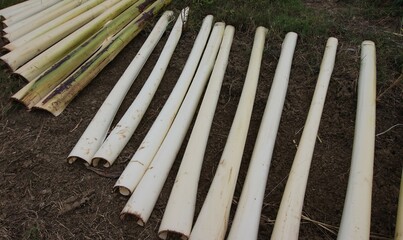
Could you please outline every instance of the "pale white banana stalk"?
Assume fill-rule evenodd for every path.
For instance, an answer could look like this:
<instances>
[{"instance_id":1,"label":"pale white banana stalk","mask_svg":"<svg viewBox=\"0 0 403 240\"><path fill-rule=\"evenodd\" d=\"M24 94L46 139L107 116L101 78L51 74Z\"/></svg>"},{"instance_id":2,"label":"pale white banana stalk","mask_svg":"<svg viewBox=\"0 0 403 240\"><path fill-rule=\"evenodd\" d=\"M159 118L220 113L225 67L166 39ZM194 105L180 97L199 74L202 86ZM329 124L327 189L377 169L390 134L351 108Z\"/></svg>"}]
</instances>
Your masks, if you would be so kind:
<instances>
[{"instance_id":1,"label":"pale white banana stalk","mask_svg":"<svg viewBox=\"0 0 403 240\"><path fill-rule=\"evenodd\" d=\"M358 93L357 108L354 138L350 172L346 196L338 237L339 240L350 239L360 240L363 239L369 239L370 235L371 206L372 192L375 138L376 104L376 61L375 44L371 41L364 41L361 46L361 60L360 73L358 81Z\"/></svg>"}]
</instances>

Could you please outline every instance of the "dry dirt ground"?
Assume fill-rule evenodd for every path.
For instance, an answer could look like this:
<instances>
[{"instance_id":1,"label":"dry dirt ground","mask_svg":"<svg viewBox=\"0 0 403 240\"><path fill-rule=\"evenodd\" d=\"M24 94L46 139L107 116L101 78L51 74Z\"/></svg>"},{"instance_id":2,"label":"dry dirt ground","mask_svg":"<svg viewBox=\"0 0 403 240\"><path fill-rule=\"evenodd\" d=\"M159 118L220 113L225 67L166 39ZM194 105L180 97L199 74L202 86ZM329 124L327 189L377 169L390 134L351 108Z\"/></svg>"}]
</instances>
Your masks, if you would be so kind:
<instances>
[{"instance_id":1,"label":"dry dirt ground","mask_svg":"<svg viewBox=\"0 0 403 240\"><path fill-rule=\"evenodd\" d=\"M135 134L114 165L100 174L88 169L80 163L71 165L66 163L66 158L111 89L130 62L146 37L146 33L142 34L126 47L68 107L58 118L43 112L28 112L18 105L0 117L0 239L157 239L157 232L184 149L184 143L176 160L149 221L144 228L129 219L123 221L118 217L128 198L113 192L112 186L150 127L170 93L179 75L189 53L197 32L192 30L185 32L173 57L168 70L151 104ZM333 31L332 35L340 40L336 62L325 104L310 172L303 211L305 217L337 227L340 222L349 174L355 120L360 47L358 43L346 40L352 19L346 19L346 32ZM267 184L258 239L266 239L270 236L288 175L307 114L313 93L326 40L330 35L315 38L300 38L296 47L290 81ZM236 33L208 144L200 181L196 212L198 214L212 180L232 122L242 89L253 39L253 30ZM374 239L391 239L394 233L403 153L403 126L399 125L376 137L371 228ZM244 154L233 202L230 224L236 208L277 63L283 36L269 35L266 44L257 93ZM403 124L402 84L387 92L377 103L376 133L380 133L397 124ZM165 35L133 85L115 119L119 119L138 93L157 59L166 39ZM335 239L336 235L311 221L302 220L299 239ZM384 68L377 71L386 73L386 77L378 83L377 94L381 93L399 76L399 72L391 69L395 60L391 57L378 60ZM360 24L357 31L376 28L391 32L396 31L392 24L381 22L356 21ZM323 8L331 16L345 5L334 2L332 7ZM402 48L403 37L390 34L390 38L399 43L395 46ZM316 10L321 3L310 2L311 7ZM4 97L2 105L12 104ZM78 204L77 208L68 209L74 202Z\"/></svg>"}]
</instances>

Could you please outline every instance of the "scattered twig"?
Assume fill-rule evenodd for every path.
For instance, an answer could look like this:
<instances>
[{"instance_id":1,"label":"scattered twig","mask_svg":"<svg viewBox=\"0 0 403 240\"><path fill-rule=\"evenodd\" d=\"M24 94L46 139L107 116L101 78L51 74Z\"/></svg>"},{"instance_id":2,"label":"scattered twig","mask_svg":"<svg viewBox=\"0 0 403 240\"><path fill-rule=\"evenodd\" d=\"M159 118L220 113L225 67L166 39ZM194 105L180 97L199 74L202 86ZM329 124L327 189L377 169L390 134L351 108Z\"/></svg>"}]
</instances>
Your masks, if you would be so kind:
<instances>
[{"instance_id":1,"label":"scattered twig","mask_svg":"<svg viewBox=\"0 0 403 240\"><path fill-rule=\"evenodd\" d=\"M64 225L59 221L56 220L56 222L58 222L60 226L61 226L67 230L69 234L73 237L75 237L75 236L71 231L71 230Z\"/></svg>"},{"instance_id":2,"label":"scattered twig","mask_svg":"<svg viewBox=\"0 0 403 240\"><path fill-rule=\"evenodd\" d=\"M377 137L386 133L394 128L398 126L402 126L403 124L399 124L401 123L397 124L396 124L384 131L375 135Z\"/></svg>"},{"instance_id":3,"label":"scattered twig","mask_svg":"<svg viewBox=\"0 0 403 240\"><path fill-rule=\"evenodd\" d=\"M321 144L322 143L323 143L318 133L317 138Z\"/></svg>"},{"instance_id":4,"label":"scattered twig","mask_svg":"<svg viewBox=\"0 0 403 240\"><path fill-rule=\"evenodd\" d=\"M38 213L36 211L26 208L24 208L24 210L33 214L34 216L35 214L35 218L38 219L39 219Z\"/></svg>"},{"instance_id":5,"label":"scattered twig","mask_svg":"<svg viewBox=\"0 0 403 240\"><path fill-rule=\"evenodd\" d=\"M32 145L32 146L36 144L42 132L44 126L44 122L42 122L40 129L37 135L33 144Z\"/></svg>"},{"instance_id":6,"label":"scattered twig","mask_svg":"<svg viewBox=\"0 0 403 240\"><path fill-rule=\"evenodd\" d=\"M87 166L87 170L88 169L94 172L98 175L108 178L116 179L119 178L122 172L121 171L117 172L112 172L108 170L104 170L89 166Z\"/></svg>"},{"instance_id":7,"label":"scattered twig","mask_svg":"<svg viewBox=\"0 0 403 240\"><path fill-rule=\"evenodd\" d=\"M296 135L301 132L304 128L304 126L302 126L297 132L296 131L294 135Z\"/></svg>"},{"instance_id":8,"label":"scattered twig","mask_svg":"<svg viewBox=\"0 0 403 240\"><path fill-rule=\"evenodd\" d=\"M75 127L71 130L70 129L70 133L71 133L77 129L81 123L83 119L84 118L80 118L79 122L77 123Z\"/></svg>"},{"instance_id":9,"label":"scattered twig","mask_svg":"<svg viewBox=\"0 0 403 240\"><path fill-rule=\"evenodd\" d=\"M4 131L7 126L9 122L9 120L6 120L5 124L3 126L2 130Z\"/></svg>"},{"instance_id":10,"label":"scattered twig","mask_svg":"<svg viewBox=\"0 0 403 240\"><path fill-rule=\"evenodd\" d=\"M288 178L289 174L287 174L274 188L269 191L271 192L268 192L265 196L265 198L269 196L276 188Z\"/></svg>"},{"instance_id":11,"label":"scattered twig","mask_svg":"<svg viewBox=\"0 0 403 240\"><path fill-rule=\"evenodd\" d=\"M59 211L59 215L62 215L69 212L74 210L80 207L89 201L90 201L93 196L93 195L95 192L94 190L90 190L83 193L81 198L79 200L78 197L80 196L72 196L62 203Z\"/></svg>"},{"instance_id":12,"label":"scattered twig","mask_svg":"<svg viewBox=\"0 0 403 240\"><path fill-rule=\"evenodd\" d=\"M303 215L302 216L302 220L304 220L308 222L310 222L318 226L335 235L337 235L339 228L339 227L322 222L312 219L310 217ZM390 240L394 238L388 236L376 233L371 232L370 234L370 238L373 239Z\"/></svg>"},{"instance_id":13,"label":"scattered twig","mask_svg":"<svg viewBox=\"0 0 403 240\"><path fill-rule=\"evenodd\" d=\"M403 37L403 34L389 31L385 31L383 32L391 34L401 37Z\"/></svg>"},{"instance_id":14,"label":"scattered twig","mask_svg":"<svg viewBox=\"0 0 403 240\"><path fill-rule=\"evenodd\" d=\"M303 215L302 216L302 220L304 220L313 223L322 228L326 230L334 235L337 235L338 227L328 224L315 220L314 220L307 216Z\"/></svg>"},{"instance_id":15,"label":"scattered twig","mask_svg":"<svg viewBox=\"0 0 403 240\"><path fill-rule=\"evenodd\" d=\"M376 100L379 101L382 96L391 89L399 84L399 81L400 83L403 79L403 70L402 68L402 73L400 75L389 87L379 94Z\"/></svg>"}]
</instances>

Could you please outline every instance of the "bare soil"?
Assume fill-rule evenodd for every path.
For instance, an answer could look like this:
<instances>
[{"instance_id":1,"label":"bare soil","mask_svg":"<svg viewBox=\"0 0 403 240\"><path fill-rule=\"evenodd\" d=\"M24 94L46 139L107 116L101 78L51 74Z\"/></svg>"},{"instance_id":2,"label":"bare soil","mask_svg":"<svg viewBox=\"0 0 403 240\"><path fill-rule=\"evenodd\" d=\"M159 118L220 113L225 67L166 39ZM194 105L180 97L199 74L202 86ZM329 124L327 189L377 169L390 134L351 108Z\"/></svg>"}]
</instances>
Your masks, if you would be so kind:
<instances>
[{"instance_id":1,"label":"bare soil","mask_svg":"<svg viewBox=\"0 0 403 240\"><path fill-rule=\"evenodd\" d=\"M190 30L185 32L173 57L168 70L151 104L135 134L114 165L97 173L88 169L81 163L70 165L65 161L67 156L112 88L145 40L147 33L143 33L127 46L66 109L58 118L39 111L27 112L20 105L0 118L0 239L157 239L157 232L186 144L183 144L150 219L145 227L140 227L133 221L120 219L119 215L128 198L113 192L112 188L117 177L138 147L169 95L182 69L193 44L197 31ZM363 32L369 29L395 32L394 22L358 21L360 26L353 26L352 18L340 20L339 12L347 6L335 2L330 5L309 1L313 11L319 8L328 12L329 16L345 22L346 32L333 31L333 36L340 40L336 62L323 113L309 177L303 211L305 217L337 227L340 223L349 174L354 130L357 94L356 90L360 64L360 49L358 43L347 40L345 36L351 31ZM298 39L287 95L274 152L267 185L258 239L266 239L270 237L282 195L306 118L316 82L327 36ZM403 123L403 93L401 83L377 101L377 119L376 132L381 134L377 136L374 169L371 229L374 239L381 237L389 239L394 235L403 153L403 126L397 126L387 132L381 133L395 125ZM212 127L200 180L196 215L199 212L212 180L228 135L242 89L253 40L253 31L236 33L227 70ZM269 34L262 64L260 78L242 164L234 197L230 223L237 205L279 56L283 36ZM138 93L157 59L166 39L165 35L133 85L115 119L120 118ZM383 72L387 77L378 82L378 94L385 90L400 74L393 66L395 60L392 55L379 59L378 73ZM337 236L311 221L302 220L299 239L335 239ZM390 38L397 42L396 46L402 48L402 37L390 33ZM9 99L1 99L3 105L8 104Z\"/></svg>"}]
</instances>

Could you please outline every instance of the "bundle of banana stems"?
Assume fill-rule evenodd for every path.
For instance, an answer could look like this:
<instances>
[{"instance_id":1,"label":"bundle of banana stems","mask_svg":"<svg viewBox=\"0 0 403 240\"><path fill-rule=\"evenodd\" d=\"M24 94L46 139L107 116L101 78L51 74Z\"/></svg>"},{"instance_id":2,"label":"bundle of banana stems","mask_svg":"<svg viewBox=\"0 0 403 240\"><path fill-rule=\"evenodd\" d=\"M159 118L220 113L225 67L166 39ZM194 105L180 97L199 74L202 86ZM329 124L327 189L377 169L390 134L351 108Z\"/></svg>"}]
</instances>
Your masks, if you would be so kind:
<instances>
[{"instance_id":1,"label":"bundle of banana stems","mask_svg":"<svg viewBox=\"0 0 403 240\"><path fill-rule=\"evenodd\" d=\"M30 6L32 6L38 2L41 2L38 0L31 0L23 2L22 2L6 8L0 10L1 21L7 18L17 14L23 11Z\"/></svg>"},{"instance_id":2,"label":"bundle of banana stems","mask_svg":"<svg viewBox=\"0 0 403 240\"><path fill-rule=\"evenodd\" d=\"M0 13L1 17L2 15L3 22L3 26L10 26L18 22L36 14L61 1L62 0L48 0L40 1L36 0L32 0L30 1L25 2L27 3L22 3L14 7L11 7L7 9L2 10Z\"/></svg>"},{"instance_id":3,"label":"bundle of banana stems","mask_svg":"<svg viewBox=\"0 0 403 240\"><path fill-rule=\"evenodd\" d=\"M49 111L56 116L60 114L74 97L127 45L162 8L171 2L170 0L43 0L31 0L0 10L3 21L3 42L9 43L3 47L3 52L7 52L0 59L12 72L30 82L24 87L11 98L23 104L29 109L36 107ZM30 14L31 9L39 9ZM19 17L23 12L26 17Z\"/></svg>"}]
</instances>

